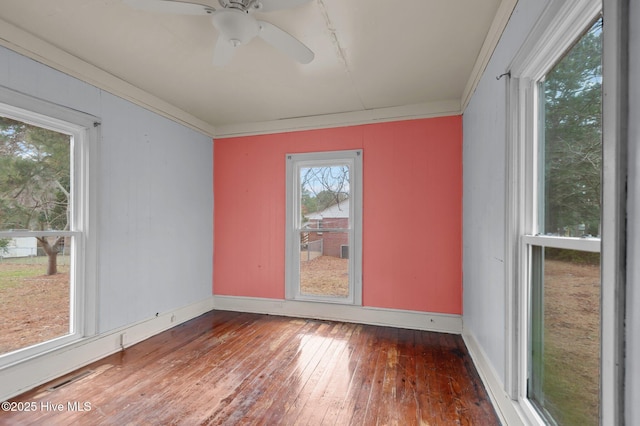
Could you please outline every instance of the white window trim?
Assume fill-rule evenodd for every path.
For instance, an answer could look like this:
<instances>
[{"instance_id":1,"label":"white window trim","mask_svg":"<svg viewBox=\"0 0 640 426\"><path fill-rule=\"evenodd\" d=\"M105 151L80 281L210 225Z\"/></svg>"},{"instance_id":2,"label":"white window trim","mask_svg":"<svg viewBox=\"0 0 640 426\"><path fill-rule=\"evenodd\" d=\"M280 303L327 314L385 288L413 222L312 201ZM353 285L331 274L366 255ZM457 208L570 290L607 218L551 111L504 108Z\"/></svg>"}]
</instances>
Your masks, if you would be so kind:
<instances>
[{"instance_id":1,"label":"white window trim","mask_svg":"<svg viewBox=\"0 0 640 426\"><path fill-rule=\"evenodd\" d=\"M362 305L362 160L363 154L362 150L347 150L343 151L312 152L308 153L286 154L286 212L285 275L285 299L356 305ZM299 169L304 166L330 164L345 163L350 165L350 208L352 221L349 228L349 297L329 297L302 295L299 291L299 275L300 255L299 244L294 243L299 236L298 224L300 215L296 202L300 197Z\"/></svg>"},{"instance_id":2,"label":"white window trim","mask_svg":"<svg viewBox=\"0 0 640 426\"><path fill-rule=\"evenodd\" d=\"M603 235L601 261L601 271L603 287L602 300L602 354L601 373L604 378L601 382L601 424L624 424L624 338L626 271L627 154L628 134L628 89L629 73L628 62L629 0L603 0L604 27L603 34L603 169L608 172L604 174L602 183L603 201L601 226Z\"/></svg>"},{"instance_id":3,"label":"white window trim","mask_svg":"<svg viewBox=\"0 0 640 426\"><path fill-rule=\"evenodd\" d=\"M535 158L534 143L537 137L535 98L536 82L549 71L559 58L596 18L603 8L602 1L590 0L563 1L551 0L534 28L509 68L510 76L507 104L508 116L506 159L506 234L505 239L507 250L505 261L506 293L506 356L505 389L527 421L536 424L546 424L527 398L528 338L527 330L530 287L528 274L529 250L530 244L601 252L601 306L602 328L600 424L621 424L623 412L623 348L624 264L624 178L626 170L624 159L624 102L625 93L624 38L626 2L621 0L604 0L603 83L603 182L602 239L567 239L525 234L535 222L535 211L527 211L527 199L534 199L532 180L536 178L530 159Z\"/></svg>"},{"instance_id":4,"label":"white window trim","mask_svg":"<svg viewBox=\"0 0 640 426\"><path fill-rule=\"evenodd\" d=\"M543 235L523 235L520 237L523 245L531 245L570 250L575 250L600 253L601 251L601 238L588 238L566 237L547 236Z\"/></svg>"},{"instance_id":5,"label":"white window trim","mask_svg":"<svg viewBox=\"0 0 640 426\"><path fill-rule=\"evenodd\" d=\"M70 135L73 152L72 173L74 193L79 195L73 198L73 228L69 231L34 232L22 231L0 232L0 237L62 235L74 237L74 248L77 252L75 259L71 282L79 287L71 289L71 299L72 307L70 321L73 333L9 353L0 356L0 368L7 367L95 335L97 331L97 239L96 235L97 211L97 197L95 187L95 169L100 120L90 115L41 100L0 86L0 110L5 116L34 125Z\"/></svg>"}]
</instances>

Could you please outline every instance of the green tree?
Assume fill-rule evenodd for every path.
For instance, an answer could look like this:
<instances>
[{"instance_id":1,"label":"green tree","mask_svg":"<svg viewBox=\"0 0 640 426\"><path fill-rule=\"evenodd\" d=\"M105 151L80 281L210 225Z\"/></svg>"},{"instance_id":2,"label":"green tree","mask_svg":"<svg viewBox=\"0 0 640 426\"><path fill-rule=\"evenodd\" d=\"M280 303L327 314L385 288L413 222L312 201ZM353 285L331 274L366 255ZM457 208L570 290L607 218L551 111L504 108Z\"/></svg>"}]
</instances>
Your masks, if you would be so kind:
<instances>
[{"instance_id":1,"label":"green tree","mask_svg":"<svg viewBox=\"0 0 640 426\"><path fill-rule=\"evenodd\" d=\"M0 116L0 229L25 229L34 231L53 230L68 230L70 223L70 136ZM48 258L47 274L52 275L57 273L57 256L65 237L36 237Z\"/></svg>"},{"instance_id":2,"label":"green tree","mask_svg":"<svg viewBox=\"0 0 640 426\"><path fill-rule=\"evenodd\" d=\"M7 253L10 241L9 239L3 238L5 239L0 239L0 254Z\"/></svg>"},{"instance_id":3,"label":"green tree","mask_svg":"<svg viewBox=\"0 0 640 426\"><path fill-rule=\"evenodd\" d=\"M318 193L316 197L318 207L317 211L321 211L348 198L348 194L341 192L335 192L331 190L323 190Z\"/></svg>"},{"instance_id":4,"label":"green tree","mask_svg":"<svg viewBox=\"0 0 640 426\"><path fill-rule=\"evenodd\" d=\"M303 221L307 214L317 211L317 200L315 196L313 196L309 190L305 188L304 183L301 189L301 212Z\"/></svg>"},{"instance_id":5,"label":"green tree","mask_svg":"<svg viewBox=\"0 0 640 426\"><path fill-rule=\"evenodd\" d=\"M601 194L602 122L601 92L602 70L601 60L602 44L602 22L600 19L547 75L544 82L545 107L544 111L545 133L544 153L545 199L544 232L554 234L573 234L573 229L584 224L584 234L599 235Z\"/></svg>"}]
</instances>

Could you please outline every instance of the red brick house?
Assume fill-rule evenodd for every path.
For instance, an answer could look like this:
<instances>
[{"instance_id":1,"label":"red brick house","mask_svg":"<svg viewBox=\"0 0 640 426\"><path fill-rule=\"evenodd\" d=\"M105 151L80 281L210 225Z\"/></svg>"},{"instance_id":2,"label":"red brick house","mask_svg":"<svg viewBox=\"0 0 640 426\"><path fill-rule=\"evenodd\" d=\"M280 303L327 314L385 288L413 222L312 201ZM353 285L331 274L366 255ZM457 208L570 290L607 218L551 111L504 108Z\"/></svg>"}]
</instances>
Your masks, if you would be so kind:
<instances>
[{"instance_id":1,"label":"red brick house","mask_svg":"<svg viewBox=\"0 0 640 426\"><path fill-rule=\"evenodd\" d=\"M348 235L347 231L349 227L348 219L349 215L349 200L347 199L333 205L321 211L312 213L308 215L308 220L306 227L312 229L321 229L324 231L310 232L308 235L308 242L310 242L322 240L322 255L344 258L348 258Z\"/></svg>"}]
</instances>

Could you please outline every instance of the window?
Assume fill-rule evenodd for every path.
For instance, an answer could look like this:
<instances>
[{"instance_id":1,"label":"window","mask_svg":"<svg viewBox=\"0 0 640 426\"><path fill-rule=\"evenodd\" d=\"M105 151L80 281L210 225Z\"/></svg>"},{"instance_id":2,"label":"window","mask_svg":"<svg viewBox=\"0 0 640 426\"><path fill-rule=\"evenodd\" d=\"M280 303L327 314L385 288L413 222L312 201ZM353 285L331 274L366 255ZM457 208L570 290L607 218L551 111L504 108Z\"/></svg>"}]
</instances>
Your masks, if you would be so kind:
<instances>
[{"instance_id":1,"label":"window","mask_svg":"<svg viewBox=\"0 0 640 426\"><path fill-rule=\"evenodd\" d=\"M546 421L558 424L598 424L600 403L600 302L601 296L600 273L600 218L602 159L602 19L597 19L543 76L531 83L532 100L538 113L537 128L531 141L530 187L525 202L531 214L522 239L528 278L529 323L527 398Z\"/></svg>"},{"instance_id":2,"label":"window","mask_svg":"<svg viewBox=\"0 0 640 426\"><path fill-rule=\"evenodd\" d=\"M361 304L361 243L362 151L338 151L318 153L287 154L287 187L286 294L288 299L349 304Z\"/></svg>"},{"instance_id":3,"label":"window","mask_svg":"<svg viewBox=\"0 0 640 426\"><path fill-rule=\"evenodd\" d=\"M620 412L620 338L620 309L615 303L620 271L611 265L620 263L619 239L623 233L613 227L625 200L617 194L624 190L616 165L621 161L612 154L618 139L606 135L614 132L616 116L602 105L616 100L604 98L602 88L607 82L603 67L618 73L615 53L607 50L609 61L603 61L603 34L614 21L602 19L600 1L580 0L571 3L551 1L542 18L511 65L509 100L510 143L508 147L507 196L507 241L512 249L505 262L506 274L510 279L508 289L509 305L507 339L509 343L506 388L533 424L616 424Z\"/></svg>"},{"instance_id":4,"label":"window","mask_svg":"<svg viewBox=\"0 0 640 426\"><path fill-rule=\"evenodd\" d=\"M91 117L3 89L0 93L0 304L0 367L60 346L95 333L95 280L92 276L95 270L91 264L95 252L93 239L89 238L88 228L90 221L89 205L92 194L88 172L91 155L90 145L96 140L95 120Z\"/></svg>"},{"instance_id":5,"label":"window","mask_svg":"<svg viewBox=\"0 0 640 426\"><path fill-rule=\"evenodd\" d=\"M527 256L530 285L530 370L528 380L527 396L542 416L559 424L599 424L600 342L600 215L602 158L601 83L601 20L598 20L536 85L533 92L538 94L539 118L538 136L534 142L534 165L529 203L533 218L523 239Z\"/></svg>"},{"instance_id":6,"label":"window","mask_svg":"<svg viewBox=\"0 0 640 426\"><path fill-rule=\"evenodd\" d=\"M602 122L601 118L602 84L602 20L598 19L588 30L536 85L540 117L538 135L534 142L536 157L529 205L534 219L523 239L526 245L530 284L530 369L527 396L544 417L559 424L599 424L600 344L600 218L602 157Z\"/></svg>"}]
</instances>

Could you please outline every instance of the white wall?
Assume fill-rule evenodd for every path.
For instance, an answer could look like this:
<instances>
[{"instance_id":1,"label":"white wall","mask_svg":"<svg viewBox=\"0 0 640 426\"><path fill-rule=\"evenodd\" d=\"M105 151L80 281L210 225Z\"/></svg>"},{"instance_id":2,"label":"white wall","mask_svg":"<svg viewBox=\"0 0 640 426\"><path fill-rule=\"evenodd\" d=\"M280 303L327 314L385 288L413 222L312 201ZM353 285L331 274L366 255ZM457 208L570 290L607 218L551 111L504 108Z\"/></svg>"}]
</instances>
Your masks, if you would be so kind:
<instances>
[{"instance_id":1,"label":"white wall","mask_svg":"<svg viewBox=\"0 0 640 426\"><path fill-rule=\"evenodd\" d=\"M640 74L640 0L630 0L630 7L630 72L629 152L628 205L627 223L628 227L627 278L626 365L626 396L625 400L627 425L640 425L640 275L640 119L640 84L637 78Z\"/></svg>"},{"instance_id":2,"label":"white wall","mask_svg":"<svg viewBox=\"0 0 640 426\"><path fill-rule=\"evenodd\" d=\"M465 332L473 335L487 356L500 380L505 381L505 265L505 177L506 133L506 93L508 78L504 77L498 81L496 77L508 71L509 65L548 2L537 0L520 0L517 5L480 82L463 115L463 286L464 292L463 307Z\"/></svg>"},{"instance_id":3,"label":"white wall","mask_svg":"<svg viewBox=\"0 0 640 426\"><path fill-rule=\"evenodd\" d=\"M213 218L213 144L212 139L120 99L103 93L101 97L102 137L99 152L100 173L99 192L100 211L99 215L100 231L99 255L100 293L99 331L104 332L212 296Z\"/></svg>"},{"instance_id":4,"label":"white wall","mask_svg":"<svg viewBox=\"0 0 640 426\"><path fill-rule=\"evenodd\" d=\"M41 99L96 116L101 120L101 138L98 143L97 166L98 217L96 230L98 234L98 333L105 337L110 331L127 327L145 321L154 322L157 317L192 305L207 306L206 300L212 303L213 209L213 143L211 138L0 46L0 85ZM80 355L74 362L79 364L101 354L92 350ZM164 323L138 332L138 337L169 325ZM114 340L101 351L116 350L120 344ZM0 390L0 399L9 392L3 383ZM171 313L171 321L189 319ZM61 371L74 365L60 361ZM56 363L49 360L49 370L54 372ZM74 358L68 352L66 358Z\"/></svg>"}]
</instances>

